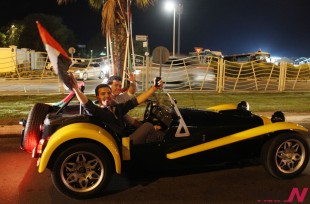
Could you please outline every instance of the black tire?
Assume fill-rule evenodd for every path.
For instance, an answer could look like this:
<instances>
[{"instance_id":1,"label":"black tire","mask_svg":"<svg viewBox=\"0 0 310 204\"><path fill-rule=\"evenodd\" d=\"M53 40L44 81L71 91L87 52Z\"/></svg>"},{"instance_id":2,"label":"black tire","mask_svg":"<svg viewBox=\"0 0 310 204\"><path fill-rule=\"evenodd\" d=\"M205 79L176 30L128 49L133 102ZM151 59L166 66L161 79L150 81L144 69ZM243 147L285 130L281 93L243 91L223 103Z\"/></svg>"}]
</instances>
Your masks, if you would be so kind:
<instances>
[{"instance_id":1,"label":"black tire","mask_svg":"<svg viewBox=\"0 0 310 204\"><path fill-rule=\"evenodd\" d=\"M29 114L27 120L24 131L23 132L21 143L21 148L30 153L32 152L32 151L37 145L42 136L41 133L40 129L40 125L44 123L44 120L46 116L49 112L51 106L48 105L43 103L36 103L31 109Z\"/></svg>"},{"instance_id":2,"label":"black tire","mask_svg":"<svg viewBox=\"0 0 310 204\"><path fill-rule=\"evenodd\" d=\"M109 182L111 178L111 175L113 170L110 158L106 151L95 144L87 143L83 143L81 144L77 144L67 149L64 149L57 157L52 169L52 180L57 190L66 195L73 198L78 199L83 199L96 197L102 193Z\"/></svg>"},{"instance_id":3,"label":"black tire","mask_svg":"<svg viewBox=\"0 0 310 204\"><path fill-rule=\"evenodd\" d=\"M261 159L264 167L267 171L269 173L273 176L277 178L286 179L290 179L295 177L299 175L303 172L307 165L309 160L309 145L306 139L299 134L290 132L291 133L283 133L268 141L264 144L262 150L261 155Z\"/></svg>"}]
</instances>

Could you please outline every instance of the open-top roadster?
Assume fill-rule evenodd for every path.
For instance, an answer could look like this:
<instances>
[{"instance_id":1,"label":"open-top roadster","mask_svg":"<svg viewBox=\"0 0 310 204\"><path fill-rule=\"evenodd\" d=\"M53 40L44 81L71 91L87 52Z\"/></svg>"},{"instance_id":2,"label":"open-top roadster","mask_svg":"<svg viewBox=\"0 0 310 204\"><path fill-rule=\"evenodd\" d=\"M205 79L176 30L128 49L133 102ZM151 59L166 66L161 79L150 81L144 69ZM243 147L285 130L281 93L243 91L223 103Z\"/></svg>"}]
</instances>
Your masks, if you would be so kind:
<instances>
[{"instance_id":1,"label":"open-top roadster","mask_svg":"<svg viewBox=\"0 0 310 204\"><path fill-rule=\"evenodd\" d=\"M285 122L284 114L278 110L270 118L254 114L249 109L248 103L243 101L238 104L225 104L211 107L206 110L201 110L190 108L178 108L174 99L167 93L163 91L157 94L147 103L142 122L148 121L156 125L160 125L165 134L164 140L156 142L134 145L130 142L129 135L133 128L128 128L128 135L118 135L112 131L103 123L83 113L79 105L67 105L75 94L71 93L62 103L47 104L37 103L33 107L26 121L22 121L25 127L23 132L21 145L23 149L32 153L33 157L38 158L38 170L41 174L47 168L51 170L53 183L59 191L71 197L79 199L93 197L102 192L106 187L113 173L121 174L124 170L124 163L138 163L152 168L165 169L202 166L218 164L229 162L259 159L269 174L275 177L285 179L293 178L301 174L308 164L309 156L308 130L302 126L294 123Z\"/></svg>"}]
</instances>

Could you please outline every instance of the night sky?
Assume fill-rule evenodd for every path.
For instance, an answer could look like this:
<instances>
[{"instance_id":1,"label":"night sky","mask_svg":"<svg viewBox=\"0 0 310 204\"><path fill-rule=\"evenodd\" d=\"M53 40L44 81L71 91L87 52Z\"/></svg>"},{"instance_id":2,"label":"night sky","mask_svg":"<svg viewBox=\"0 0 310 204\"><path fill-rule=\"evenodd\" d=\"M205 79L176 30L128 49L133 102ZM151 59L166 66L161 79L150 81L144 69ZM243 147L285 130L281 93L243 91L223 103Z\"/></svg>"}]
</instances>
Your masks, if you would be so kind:
<instances>
[{"instance_id":1,"label":"night sky","mask_svg":"<svg viewBox=\"0 0 310 204\"><path fill-rule=\"evenodd\" d=\"M310 21L308 0L262 0L258 1L242 0L179 0L178 2L183 4L183 12L181 15L181 44L180 49L183 54L194 51L194 47L201 47L212 50L221 51L224 55L251 52L255 52L259 49L266 52L270 52L272 56L289 57L310 57ZM78 1L61 6L57 5L56 0L33 0L21 2L7 1L5 5L1 6L3 12L5 9L9 14L0 18L0 27L10 23L12 19L20 20L30 13L43 13L51 15L57 15L63 18L64 24L74 31L78 38L85 43L101 32L101 19L100 12L90 9L86 1ZM172 53L173 17L173 12L169 12L164 9L163 2L167 0L159 0L155 5L143 10L141 9L133 9L133 35L148 35L151 50L157 46L165 46ZM176 53L177 51L177 36L176 38ZM176 18L176 25L178 22L178 18Z\"/></svg>"}]
</instances>

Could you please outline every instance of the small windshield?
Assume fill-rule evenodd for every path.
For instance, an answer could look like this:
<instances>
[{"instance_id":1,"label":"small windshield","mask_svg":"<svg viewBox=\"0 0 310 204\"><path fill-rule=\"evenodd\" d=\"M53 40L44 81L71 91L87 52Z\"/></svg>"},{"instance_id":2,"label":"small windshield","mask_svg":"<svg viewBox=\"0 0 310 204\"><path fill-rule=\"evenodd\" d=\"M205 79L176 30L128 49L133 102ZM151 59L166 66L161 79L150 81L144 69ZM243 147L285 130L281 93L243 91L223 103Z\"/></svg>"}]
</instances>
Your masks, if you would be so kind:
<instances>
[{"instance_id":1,"label":"small windshield","mask_svg":"<svg viewBox=\"0 0 310 204\"><path fill-rule=\"evenodd\" d=\"M157 91L153 96L158 105L161 105L172 108L173 104L174 103L170 100L173 100L171 99L169 94L167 92L163 91Z\"/></svg>"},{"instance_id":2,"label":"small windshield","mask_svg":"<svg viewBox=\"0 0 310 204\"><path fill-rule=\"evenodd\" d=\"M179 119L179 124L177 130L175 134L176 137L183 137L190 136L190 134L181 114L174 100L170 95L169 93L163 90L164 91L159 91L155 94L152 97L156 99L150 99L156 101L157 105L158 105L165 108L164 109L172 114L177 116Z\"/></svg>"}]
</instances>

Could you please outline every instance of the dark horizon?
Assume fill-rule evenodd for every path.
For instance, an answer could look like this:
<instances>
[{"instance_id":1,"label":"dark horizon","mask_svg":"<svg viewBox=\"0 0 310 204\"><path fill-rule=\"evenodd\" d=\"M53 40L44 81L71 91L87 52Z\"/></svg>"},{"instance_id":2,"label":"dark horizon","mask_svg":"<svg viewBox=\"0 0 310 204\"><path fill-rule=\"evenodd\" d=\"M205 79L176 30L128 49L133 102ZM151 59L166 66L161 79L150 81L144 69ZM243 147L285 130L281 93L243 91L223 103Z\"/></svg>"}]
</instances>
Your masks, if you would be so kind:
<instances>
[{"instance_id":1,"label":"dark horizon","mask_svg":"<svg viewBox=\"0 0 310 204\"><path fill-rule=\"evenodd\" d=\"M183 7L183 12L181 15L181 44L180 49L181 53L187 54L194 51L194 47L200 47L216 51L220 51L225 55L251 52L255 52L259 49L265 52L270 52L273 56L288 57L310 57L310 42L308 22L309 18L307 14L307 0L262 0L258 2L249 3L243 0L197 0L193 1L179 0ZM92 38L101 32L101 16L100 11L95 11L89 7L87 1L80 1L68 3L67 5L57 5L56 0L50 0L43 3L37 0L23 2L20 6L13 2L7 2L3 9L11 12L4 17L0 19L0 27L7 25L13 20L21 20L31 13L42 13L50 15L56 15L62 17L69 29L73 30L82 43L86 43ZM159 0L155 5L145 9L133 8L133 20L132 22L133 38L137 35L148 35L151 50L158 46L165 46L172 53L173 16L173 12L168 12L163 9L163 4L165 0ZM177 54L177 26L176 29L176 40L175 51ZM176 18L176 26L178 22L178 18Z\"/></svg>"}]
</instances>

